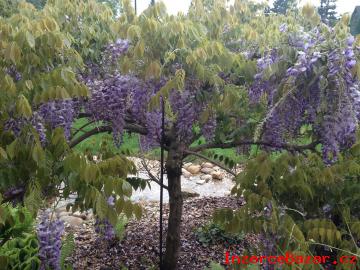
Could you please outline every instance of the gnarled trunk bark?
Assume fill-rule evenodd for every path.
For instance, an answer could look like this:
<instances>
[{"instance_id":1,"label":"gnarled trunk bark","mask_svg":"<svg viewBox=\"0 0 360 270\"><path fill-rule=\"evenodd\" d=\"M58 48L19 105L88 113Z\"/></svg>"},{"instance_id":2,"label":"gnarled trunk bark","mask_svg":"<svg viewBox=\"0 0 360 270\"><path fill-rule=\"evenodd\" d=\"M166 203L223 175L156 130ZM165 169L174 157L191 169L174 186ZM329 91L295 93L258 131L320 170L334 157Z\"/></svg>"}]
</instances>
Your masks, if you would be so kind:
<instances>
[{"instance_id":1,"label":"gnarled trunk bark","mask_svg":"<svg viewBox=\"0 0 360 270\"><path fill-rule=\"evenodd\" d=\"M181 221L182 213L183 201L181 190L181 179L182 171L181 173L183 155L180 144L178 142L172 141L169 148L167 157L166 166L168 181L169 203L170 207L168 227L166 242L166 250L164 259L162 267L162 270L175 270L177 266L177 262L179 255L181 243L180 233Z\"/></svg>"}]
</instances>

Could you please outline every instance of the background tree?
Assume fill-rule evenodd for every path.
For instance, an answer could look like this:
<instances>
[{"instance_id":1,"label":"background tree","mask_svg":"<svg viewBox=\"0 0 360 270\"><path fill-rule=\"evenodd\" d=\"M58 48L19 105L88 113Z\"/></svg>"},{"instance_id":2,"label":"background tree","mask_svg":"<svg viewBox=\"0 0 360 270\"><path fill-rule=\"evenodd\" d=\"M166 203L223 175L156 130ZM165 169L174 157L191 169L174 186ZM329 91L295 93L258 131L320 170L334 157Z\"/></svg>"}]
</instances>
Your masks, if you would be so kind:
<instances>
[{"instance_id":1,"label":"background tree","mask_svg":"<svg viewBox=\"0 0 360 270\"><path fill-rule=\"evenodd\" d=\"M275 0L273 5L272 12L280 14L287 14L285 13L289 10L295 10L297 7L297 0Z\"/></svg>"},{"instance_id":2,"label":"background tree","mask_svg":"<svg viewBox=\"0 0 360 270\"><path fill-rule=\"evenodd\" d=\"M98 2L102 3L108 6L109 6L113 13L116 18L119 14L121 10L121 1L119 0L98 0Z\"/></svg>"},{"instance_id":3,"label":"background tree","mask_svg":"<svg viewBox=\"0 0 360 270\"><path fill-rule=\"evenodd\" d=\"M360 34L360 6L357 6L354 11L351 18L350 25L351 34L355 36Z\"/></svg>"},{"instance_id":4,"label":"background tree","mask_svg":"<svg viewBox=\"0 0 360 270\"><path fill-rule=\"evenodd\" d=\"M337 0L321 0L320 5L318 8L318 12L320 15L322 21L327 24L333 26L336 22L338 20L336 14L337 14L336 9L337 8L336 5Z\"/></svg>"},{"instance_id":5,"label":"background tree","mask_svg":"<svg viewBox=\"0 0 360 270\"><path fill-rule=\"evenodd\" d=\"M20 1L14 0L0 0L0 16L5 18L10 16L17 12L17 6L19 2Z\"/></svg>"},{"instance_id":6,"label":"background tree","mask_svg":"<svg viewBox=\"0 0 360 270\"><path fill-rule=\"evenodd\" d=\"M45 5L47 2L47 0L28 0L26 1L32 4L38 9L42 9Z\"/></svg>"}]
</instances>

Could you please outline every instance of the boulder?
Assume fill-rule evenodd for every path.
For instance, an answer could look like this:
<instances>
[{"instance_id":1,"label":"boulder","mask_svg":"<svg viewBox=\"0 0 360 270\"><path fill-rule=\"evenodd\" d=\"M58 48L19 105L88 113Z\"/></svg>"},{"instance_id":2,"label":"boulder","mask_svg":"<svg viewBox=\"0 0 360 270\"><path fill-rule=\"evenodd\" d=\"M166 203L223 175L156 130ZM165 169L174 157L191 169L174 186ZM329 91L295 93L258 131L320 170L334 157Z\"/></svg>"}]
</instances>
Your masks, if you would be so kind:
<instances>
[{"instance_id":1,"label":"boulder","mask_svg":"<svg viewBox=\"0 0 360 270\"><path fill-rule=\"evenodd\" d=\"M210 174L214 171L213 170L212 168L203 167L201 170L202 173L206 174Z\"/></svg>"},{"instance_id":2,"label":"boulder","mask_svg":"<svg viewBox=\"0 0 360 270\"><path fill-rule=\"evenodd\" d=\"M203 175L200 177L203 181L204 179L206 183L212 180L212 176L207 174L208 175Z\"/></svg>"},{"instance_id":3,"label":"boulder","mask_svg":"<svg viewBox=\"0 0 360 270\"><path fill-rule=\"evenodd\" d=\"M58 219L59 218L66 216L69 216L71 214L68 212L62 212L58 213L57 217L58 215Z\"/></svg>"},{"instance_id":4,"label":"boulder","mask_svg":"<svg viewBox=\"0 0 360 270\"><path fill-rule=\"evenodd\" d=\"M182 175L186 178L190 178L192 175L190 172L185 169L182 169Z\"/></svg>"},{"instance_id":5,"label":"boulder","mask_svg":"<svg viewBox=\"0 0 360 270\"><path fill-rule=\"evenodd\" d=\"M183 168L187 169L189 167L194 164L190 163L185 163L184 165L183 163Z\"/></svg>"},{"instance_id":6,"label":"boulder","mask_svg":"<svg viewBox=\"0 0 360 270\"><path fill-rule=\"evenodd\" d=\"M205 168L213 168L214 166L214 164L207 162L206 162L202 164L202 167Z\"/></svg>"},{"instance_id":7,"label":"boulder","mask_svg":"<svg viewBox=\"0 0 360 270\"><path fill-rule=\"evenodd\" d=\"M55 211L58 215L59 214L63 212L67 212L66 209L66 207L64 206L62 207L56 208Z\"/></svg>"},{"instance_id":8,"label":"boulder","mask_svg":"<svg viewBox=\"0 0 360 270\"><path fill-rule=\"evenodd\" d=\"M195 175L200 173L201 167L200 165L193 165L189 166L186 170L192 174Z\"/></svg>"},{"instance_id":9,"label":"boulder","mask_svg":"<svg viewBox=\"0 0 360 270\"><path fill-rule=\"evenodd\" d=\"M219 171L215 171L211 173L212 178L215 180L222 180L224 177L224 173L223 173Z\"/></svg>"},{"instance_id":10,"label":"boulder","mask_svg":"<svg viewBox=\"0 0 360 270\"><path fill-rule=\"evenodd\" d=\"M77 211L71 214L71 215L75 217L82 218L80 219L86 220L87 218L87 217L86 213L82 213L79 211Z\"/></svg>"},{"instance_id":11,"label":"boulder","mask_svg":"<svg viewBox=\"0 0 360 270\"><path fill-rule=\"evenodd\" d=\"M82 225L84 221L81 218L73 216L63 216L59 219L61 220L68 224L72 227L77 227Z\"/></svg>"},{"instance_id":12,"label":"boulder","mask_svg":"<svg viewBox=\"0 0 360 270\"><path fill-rule=\"evenodd\" d=\"M197 197L201 196L198 193L193 190L188 188L184 188L182 191L182 195L184 199Z\"/></svg>"}]
</instances>

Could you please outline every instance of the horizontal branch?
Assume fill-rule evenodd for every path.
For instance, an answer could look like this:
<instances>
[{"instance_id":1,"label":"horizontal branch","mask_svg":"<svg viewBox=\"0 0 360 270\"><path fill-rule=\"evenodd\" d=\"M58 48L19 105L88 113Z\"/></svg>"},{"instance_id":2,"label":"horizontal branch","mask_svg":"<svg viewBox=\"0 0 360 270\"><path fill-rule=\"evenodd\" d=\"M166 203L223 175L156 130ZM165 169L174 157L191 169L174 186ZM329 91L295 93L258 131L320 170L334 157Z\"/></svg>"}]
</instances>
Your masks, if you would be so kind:
<instances>
[{"instance_id":1,"label":"horizontal branch","mask_svg":"<svg viewBox=\"0 0 360 270\"><path fill-rule=\"evenodd\" d=\"M196 152L192 152L192 151L187 150L186 149L185 154L196 156L209 162L221 168L230 174L234 176L236 176L236 174L231 170L220 163L213 160L207 157L206 156Z\"/></svg>"},{"instance_id":2,"label":"horizontal branch","mask_svg":"<svg viewBox=\"0 0 360 270\"><path fill-rule=\"evenodd\" d=\"M113 132L113 128L110 126L103 126L99 127L96 127L93 129L72 140L69 144L70 147L73 148L83 141L97 134L105 133L109 133ZM146 135L147 133L147 129L138 125L134 124L126 124L124 128L126 130L130 132L137 133L142 135Z\"/></svg>"},{"instance_id":3,"label":"horizontal branch","mask_svg":"<svg viewBox=\"0 0 360 270\"><path fill-rule=\"evenodd\" d=\"M73 135L74 138L78 133L82 131L83 132L85 132L84 129L85 128L89 126L94 123L94 121L90 121L88 122L78 129L77 129Z\"/></svg>"},{"instance_id":4,"label":"horizontal branch","mask_svg":"<svg viewBox=\"0 0 360 270\"><path fill-rule=\"evenodd\" d=\"M97 127L83 134L75 139L72 140L69 144L70 148L73 148L85 140L89 138L94 135L108 132L112 132L112 130L113 130L111 126L100 126L102 127Z\"/></svg>"},{"instance_id":5,"label":"horizontal branch","mask_svg":"<svg viewBox=\"0 0 360 270\"><path fill-rule=\"evenodd\" d=\"M315 142L305 145L299 145L285 144L287 143L281 144L275 144L270 142L252 141L233 141L235 142L221 143L211 143L205 144L190 148L189 151L194 152L200 152L207 149L212 149L216 148L225 149L232 148L240 146L249 145L253 145L266 146L268 147L282 149L294 152L302 152L306 150L315 150L316 146L320 143L319 142Z\"/></svg>"}]
</instances>

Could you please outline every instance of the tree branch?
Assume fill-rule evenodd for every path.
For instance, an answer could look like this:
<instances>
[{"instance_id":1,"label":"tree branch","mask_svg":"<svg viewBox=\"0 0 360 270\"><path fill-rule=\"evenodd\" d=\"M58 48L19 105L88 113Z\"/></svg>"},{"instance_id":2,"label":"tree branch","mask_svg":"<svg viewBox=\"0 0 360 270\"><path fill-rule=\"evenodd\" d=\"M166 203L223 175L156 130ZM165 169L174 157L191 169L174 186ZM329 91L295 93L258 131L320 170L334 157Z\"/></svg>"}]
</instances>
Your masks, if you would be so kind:
<instances>
[{"instance_id":1,"label":"tree branch","mask_svg":"<svg viewBox=\"0 0 360 270\"><path fill-rule=\"evenodd\" d=\"M158 178L152 174L146 163L146 162L142 156L142 162L141 162L144 168L147 172L150 178L150 180L156 183L161 187L161 186L167 190L168 190L168 186L167 186L163 184L162 186Z\"/></svg>"},{"instance_id":2,"label":"tree branch","mask_svg":"<svg viewBox=\"0 0 360 270\"><path fill-rule=\"evenodd\" d=\"M190 150L187 150L183 151L187 154L196 156L207 161L208 161L213 164L221 168L230 174L234 176L236 176L236 174L231 170L220 163L213 160L209 158L204 155L200 154L196 152L188 151Z\"/></svg>"},{"instance_id":3,"label":"tree branch","mask_svg":"<svg viewBox=\"0 0 360 270\"><path fill-rule=\"evenodd\" d=\"M233 141L235 142L221 143L210 143L190 148L189 151L194 152L200 152L207 149L219 148L223 149L232 148L245 145L256 145L282 149L294 152L302 152L306 150L315 150L315 148L319 143L318 141L310 143L311 144L305 145L294 145L283 143L285 144L276 144L269 142L244 141Z\"/></svg>"},{"instance_id":4,"label":"tree branch","mask_svg":"<svg viewBox=\"0 0 360 270\"><path fill-rule=\"evenodd\" d=\"M89 121L89 122L83 125L83 126L76 130L76 131L73 135L74 138L75 136L75 135L82 131L85 131L83 129L88 126L94 123L96 121Z\"/></svg>"},{"instance_id":5,"label":"tree branch","mask_svg":"<svg viewBox=\"0 0 360 270\"><path fill-rule=\"evenodd\" d=\"M100 126L102 127L97 127L83 134L75 139L72 140L69 144L70 148L73 148L79 144L83 141L89 138L94 135L108 132L112 132L113 130L111 126Z\"/></svg>"},{"instance_id":6,"label":"tree branch","mask_svg":"<svg viewBox=\"0 0 360 270\"><path fill-rule=\"evenodd\" d=\"M99 127L96 127L93 129L83 134L77 138L72 140L69 144L70 147L73 148L83 141L94 135L108 132L109 133L113 131L113 128L110 126L103 126ZM143 135L147 135L147 129L138 125L134 124L126 124L124 128L129 131Z\"/></svg>"}]
</instances>

